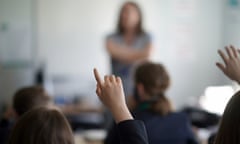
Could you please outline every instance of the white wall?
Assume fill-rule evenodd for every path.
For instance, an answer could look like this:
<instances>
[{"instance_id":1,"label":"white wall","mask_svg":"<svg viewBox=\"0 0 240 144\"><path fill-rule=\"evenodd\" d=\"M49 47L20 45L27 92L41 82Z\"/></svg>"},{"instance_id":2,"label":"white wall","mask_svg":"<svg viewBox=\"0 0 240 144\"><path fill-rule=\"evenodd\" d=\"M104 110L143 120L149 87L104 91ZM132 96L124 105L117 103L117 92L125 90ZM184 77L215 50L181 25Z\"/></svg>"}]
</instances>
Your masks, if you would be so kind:
<instances>
[{"instance_id":1,"label":"white wall","mask_svg":"<svg viewBox=\"0 0 240 144\"><path fill-rule=\"evenodd\" d=\"M32 44L32 6L31 0L0 0L0 103L3 102L10 101L12 97L16 90L23 86L30 85L33 83L33 79L32 56L33 58L32 51L33 53Z\"/></svg>"},{"instance_id":2,"label":"white wall","mask_svg":"<svg viewBox=\"0 0 240 144\"><path fill-rule=\"evenodd\" d=\"M32 26L31 28L32 21L32 17L31 0L0 0L0 59L1 63L5 63L17 61L28 61L32 60L32 43L31 34Z\"/></svg>"},{"instance_id":3,"label":"white wall","mask_svg":"<svg viewBox=\"0 0 240 144\"><path fill-rule=\"evenodd\" d=\"M215 66L215 62L219 59L216 50L223 47L223 21L224 0L147 0L134 0L139 3L143 10L145 18L145 25L147 29L153 36L155 52L153 58L156 61L164 63L171 73L172 79L172 86L168 94L173 100L177 107L190 102L192 99L201 95L206 87L212 85L222 85L228 82L218 70ZM114 30L119 8L124 0L103 0L99 1L91 0L37 0L37 33L38 61L47 61L48 75L74 75L83 78L82 85L87 85L88 91L94 90L94 81L92 77L92 67L98 67L102 73L109 73L109 58L105 50L104 44L105 36Z\"/></svg>"},{"instance_id":4,"label":"white wall","mask_svg":"<svg viewBox=\"0 0 240 144\"><path fill-rule=\"evenodd\" d=\"M237 47L238 49L240 46L240 25L240 2L236 0L237 2L237 4L235 5L231 4L229 0L225 0L225 4L226 6L224 10L224 26L225 24L224 31L224 43L225 45L229 45L231 44Z\"/></svg>"}]
</instances>

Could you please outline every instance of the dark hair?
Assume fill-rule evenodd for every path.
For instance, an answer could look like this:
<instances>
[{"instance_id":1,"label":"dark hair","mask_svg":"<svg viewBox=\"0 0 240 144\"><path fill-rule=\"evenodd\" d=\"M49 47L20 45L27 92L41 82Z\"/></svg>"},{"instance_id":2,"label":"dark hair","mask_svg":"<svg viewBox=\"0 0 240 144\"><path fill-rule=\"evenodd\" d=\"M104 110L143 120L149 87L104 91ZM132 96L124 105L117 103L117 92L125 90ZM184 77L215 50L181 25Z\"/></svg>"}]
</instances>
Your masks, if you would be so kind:
<instances>
[{"instance_id":1,"label":"dark hair","mask_svg":"<svg viewBox=\"0 0 240 144\"><path fill-rule=\"evenodd\" d=\"M151 107L152 111L156 112L162 115L165 115L171 112L172 111L172 107L170 102L166 96L165 97L165 92L168 88L170 84L170 78L168 73L163 65L161 64L154 63L150 62L145 62L147 63L144 63L138 67L137 68L135 74L135 83L138 84L143 84L144 88L144 89L153 100L153 103Z\"/></svg>"},{"instance_id":2,"label":"dark hair","mask_svg":"<svg viewBox=\"0 0 240 144\"><path fill-rule=\"evenodd\" d=\"M226 107L220 123L220 126L215 140L214 144L240 144L240 91L239 91L231 98Z\"/></svg>"},{"instance_id":3,"label":"dark hair","mask_svg":"<svg viewBox=\"0 0 240 144\"><path fill-rule=\"evenodd\" d=\"M139 35L143 33L144 33L143 26L142 28L142 23L143 19L141 10L137 3L133 2L128 2L124 3L120 11L118 22L117 27L117 31L119 34L123 34L125 32L124 29L123 25L122 24L122 14L124 10L124 8L126 5L130 5L134 7L135 7L138 12L139 16L139 21L136 27L136 30L135 31L137 35Z\"/></svg>"},{"instance_id":4,"label":"dark hair","mask_svg":"<svg viewBox=\"0 0 240 144\"><path fill-rule=\"evenodd\" d=\"M19 116L23 115L24 113L32 109L33 108L41 106L45 106L49 104L51 100L50 96L45 92L44 88L43 88L39 86L33 86L31 87L26 87L21 89L16 92L13 98L13 107L16 112Z\"/></svg>"},{"instance_id":5,"label":"dark hair","mask_svg":"<svg viewBox=\"0 0 240 144\"><path fill-rule=\"evenodd\" d=\"M73 136L72 131L66 119L63 114L59 111L55 109L51 109L46 107L37 107L39 108L35 108L28 112L23 115L18 121L14 127L11 135L8 144L74 144L74 140Z\"/></svg>"}]
</instances>

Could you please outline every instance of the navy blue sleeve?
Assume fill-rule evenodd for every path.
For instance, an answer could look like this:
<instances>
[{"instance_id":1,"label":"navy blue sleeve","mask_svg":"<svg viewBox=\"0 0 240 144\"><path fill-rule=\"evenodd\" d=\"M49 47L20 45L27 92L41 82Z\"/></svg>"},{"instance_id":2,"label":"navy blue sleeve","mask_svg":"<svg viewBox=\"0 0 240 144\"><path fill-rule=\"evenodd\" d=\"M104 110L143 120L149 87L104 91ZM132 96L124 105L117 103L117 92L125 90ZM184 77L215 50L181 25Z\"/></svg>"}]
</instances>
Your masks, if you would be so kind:
<instances>
[{"instance_id":1,"label":"navy blue sleeve","mask_svg":"<svg viewBox=\"0 0 240 144\"><path fill-rule=\"evenodd\" d=\"M148 144L148 139L145 127L143 122L138 120L127 120L122 122L117 125L117 129L119 134L120 143L123 144Z\"/></svg>"},{"instance_id":2,"label":"navy blue sleeve","mask_svg":"<svg viewBox=\"0 0 240 144\"><path fill-rule=\"evenodd\" d=\"M0 144L6 144L10 133L10 129L11 125L9 121L4 119L3 119L1 120L0 121Z\"/></svg>"},{"instance_id":3,"label":"navy blue sleeve","mask_svg":"<svg viewBox=\"0 0 240 144\"><path fill-rule=\"evenodd\" d=\"M112 126L108 131L106 139L104 140L104 144L120 144L119 135L117 129L117 125L115 123L114 121Z\"/></svg>"}]
</instances>

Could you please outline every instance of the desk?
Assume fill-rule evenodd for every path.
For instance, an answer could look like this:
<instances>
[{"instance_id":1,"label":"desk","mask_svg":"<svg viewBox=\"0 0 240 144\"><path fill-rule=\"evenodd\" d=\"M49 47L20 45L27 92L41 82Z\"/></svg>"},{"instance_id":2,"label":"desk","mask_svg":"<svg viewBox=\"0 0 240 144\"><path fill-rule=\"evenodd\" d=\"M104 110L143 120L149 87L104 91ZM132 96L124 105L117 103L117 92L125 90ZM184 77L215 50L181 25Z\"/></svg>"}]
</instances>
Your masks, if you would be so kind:
<instances>
[{"instance_id":1,"label":"desk","mask_svg":"<svg viewBox=\"0 0 240 144\"><path fill-rule=\"evenodd\" d=\"M76 132L74 135L75 143L78 144L103 144L104 139L105 139L107 134L106 130L84 130L86 131Z\"/></svg>"}]
</instances>

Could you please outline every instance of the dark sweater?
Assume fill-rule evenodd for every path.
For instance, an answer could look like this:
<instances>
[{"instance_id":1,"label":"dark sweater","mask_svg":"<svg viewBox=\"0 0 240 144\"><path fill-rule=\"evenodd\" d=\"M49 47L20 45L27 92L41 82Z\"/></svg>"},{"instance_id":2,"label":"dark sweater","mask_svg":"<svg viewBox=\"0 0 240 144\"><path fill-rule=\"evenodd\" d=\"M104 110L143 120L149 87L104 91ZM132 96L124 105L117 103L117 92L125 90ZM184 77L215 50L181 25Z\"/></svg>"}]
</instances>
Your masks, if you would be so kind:
<instances>
[{"instance_id":1,"label":"dark sweater","mask_svg":"<svg viewBox=\"0 0 240 144\"><path fill-rule=\"evenodd\" d=\"M148 140L147 135L144 124L143 122L136 120L126 120L128 121L124 121L118 124L117 127L119 142L121 144L148 144Z\"/></svg>"},{"instance_id":2,"label":"dark sweater","mask_svg":"<svg viewBox=\"0 0 240 144\"><path fill-rule=\"evenodd\" d=\"M8 138L10 134L11 129L13 125L14 124L5 119L1 119L0 122L0 144L7 144Z\"/></svg>"},{"instance_id":3,"label":"dark sweater","mask_svg":"<svg viewBox=\"0 0 240 144\"><path fill-rule=\"evenodd\" d=\"M186 115L182 113L172 113L164 117L157 114L152 113L148 111L143 111L135 114L135 119L140 120L142 120L145 124L149 142L149 144L197 144L193 133L191 127L189 120L188 120ZM119 126L115 125L114 126L109 132L107 137L105 141L105 144L122 144L120 139L119 138L119 132L117 131L118 127ZM140 132L137 134L141 134Z\"/></svg>"}]
</instances>

